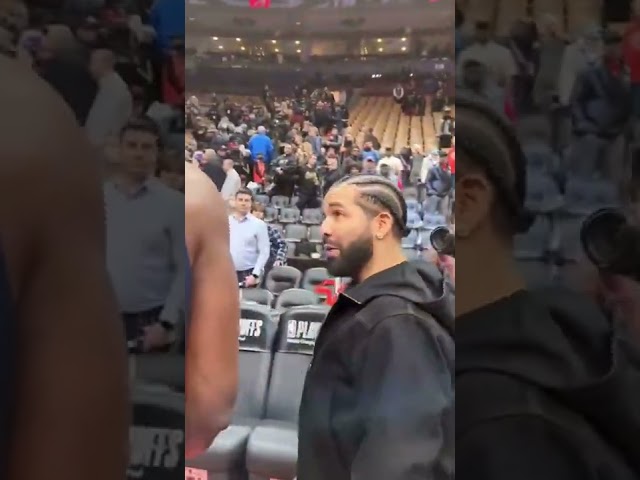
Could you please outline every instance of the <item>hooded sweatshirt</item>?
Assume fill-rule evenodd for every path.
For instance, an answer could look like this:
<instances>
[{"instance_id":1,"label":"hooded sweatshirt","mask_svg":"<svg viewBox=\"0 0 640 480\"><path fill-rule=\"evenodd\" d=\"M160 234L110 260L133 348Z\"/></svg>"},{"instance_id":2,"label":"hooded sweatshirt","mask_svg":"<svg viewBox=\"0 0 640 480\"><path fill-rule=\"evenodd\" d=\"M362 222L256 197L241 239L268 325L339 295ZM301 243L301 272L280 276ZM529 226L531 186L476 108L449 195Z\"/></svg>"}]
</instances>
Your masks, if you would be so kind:
<instances>
[{"instance_id":1,"label":"hooded sweatshirt","mask_svg":"<svg viewBox=\"0 0 640 480\"><path fill-rule=\"evenodd\" d=\"M453 383L454 347L451 335L453 328L454 299L438 270L426 263L414 264L405 262L372 276L342 293L328 315L317 338L312 363L308 371L301 403L299 421L298 478L306 480L406 480L452 478L454 467L454 400Z\"/></svg>"},{"instance_id":2,"label":"hooded sweatshirt","mask_svg":"<svg viewBox=\"0 0 640 480\"><path fill-rule=\"evenodd\" d=\"M616 332L597 307L578 294L557 290L532 293L521 291L456 319L456 383L458 400L456 404L457 428L465 431L456 431L457 479L490 480L568 480L603 479L628 480L640 478L640 365L638 354L627 340ZM540 416L503 411L501 417L481 422L467 422L463 418L479 418L479 409L494 409L498 402L509 403L505 389L495 385L506 378L515 380L528 392L542 392L573 419L574 428L565 428ZM595 441L584 441L594 434Z\"/></svg>"}]
</instances>

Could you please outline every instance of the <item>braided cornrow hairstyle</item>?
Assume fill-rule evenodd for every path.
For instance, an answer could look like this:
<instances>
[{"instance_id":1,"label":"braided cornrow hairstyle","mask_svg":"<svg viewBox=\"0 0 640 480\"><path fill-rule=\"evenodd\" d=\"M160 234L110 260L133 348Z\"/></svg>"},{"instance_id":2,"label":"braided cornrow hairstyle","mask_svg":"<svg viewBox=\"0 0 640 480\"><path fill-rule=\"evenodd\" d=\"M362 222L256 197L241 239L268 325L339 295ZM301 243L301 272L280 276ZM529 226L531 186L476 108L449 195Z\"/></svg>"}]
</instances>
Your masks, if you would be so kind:
<instances>
[{"instance_id":1,"label":"braided cornrow hairstyle","mask_svg":"<svg viewBox=\"0 0 640 480\"><path fill-rule=\"evenodd\" d=\"M369 215L374 216L384 211L388 212L394 220L393 231L398 238L402 238L409 233L406 226L407 218L407 208L405 200L401 191L393 182L383 177L372 175L358 175L345 177L333 185L332 189L344 185L355 186L359 192L358 205Z\"/></svg>"}]
</instances>

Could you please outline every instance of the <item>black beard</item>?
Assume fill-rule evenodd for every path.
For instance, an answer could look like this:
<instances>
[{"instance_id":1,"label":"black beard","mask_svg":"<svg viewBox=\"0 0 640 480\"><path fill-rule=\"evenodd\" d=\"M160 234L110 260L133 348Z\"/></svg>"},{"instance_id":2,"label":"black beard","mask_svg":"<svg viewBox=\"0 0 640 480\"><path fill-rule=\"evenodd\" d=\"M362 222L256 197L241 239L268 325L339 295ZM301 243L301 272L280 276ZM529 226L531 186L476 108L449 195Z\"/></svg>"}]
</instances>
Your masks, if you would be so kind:
<instances>
[{"instance_id":1,"label":"black beard","mask_svg":"<svg viewBox=\"0 0 640 480\"><path fill-rule=\"evenodd\" d=\"M335 277L350 277L356 280L364 268L369 262L373 255L373 238L369 235L365 233L345 247L340 247L340 252L338 257L328 258L327 263L327 269L330 274Z\"/></svg>"}]
</instances>

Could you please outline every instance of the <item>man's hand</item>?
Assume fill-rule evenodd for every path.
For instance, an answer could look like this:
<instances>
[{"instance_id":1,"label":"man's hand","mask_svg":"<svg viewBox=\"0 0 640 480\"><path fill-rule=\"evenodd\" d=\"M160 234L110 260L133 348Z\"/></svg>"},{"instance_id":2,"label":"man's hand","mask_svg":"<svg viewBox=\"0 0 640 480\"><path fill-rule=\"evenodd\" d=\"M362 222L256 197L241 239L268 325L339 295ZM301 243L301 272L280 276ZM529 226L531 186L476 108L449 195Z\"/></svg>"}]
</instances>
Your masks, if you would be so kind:
<instances>
[{"instance_id":1,"label":"man's hand","mask_svg":"<svg viewBox=\"0 0 640 480\"><path fill-rule=\"evenodd\" d=\"M159 323L156 323L144 328L144 333L142 339L142 347L144 352L148 352L155 349L164 347L173 342L172 334Z\"/></svg>"},{"instance_id":2,"label":"man's hand","mask_svg":"<svg viewBox=\"0 0 640 480\"><path fill-rule=\"evenodd\" d=\"M244 281L245 287L249 288L253 287L257 285L257 279L252 275L248 275L250 276L245 277Z\"/></svg>"}]
</instances>

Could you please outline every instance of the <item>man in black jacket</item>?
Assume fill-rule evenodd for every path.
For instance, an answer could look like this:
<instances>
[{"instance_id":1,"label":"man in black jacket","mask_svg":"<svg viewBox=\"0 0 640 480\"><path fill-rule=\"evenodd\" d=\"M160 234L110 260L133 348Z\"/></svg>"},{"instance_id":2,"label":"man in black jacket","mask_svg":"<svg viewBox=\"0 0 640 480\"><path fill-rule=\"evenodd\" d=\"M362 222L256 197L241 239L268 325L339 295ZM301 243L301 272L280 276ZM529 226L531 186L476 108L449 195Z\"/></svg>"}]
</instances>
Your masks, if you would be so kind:
<instances>
[{"instance_id":1,"label":"man in black jacket","mask_svg":"<svg viewBox=\"0 0 640 480\"><path fill-rule=\"evenodd\" d=\"M453 384L454 346L452 338L453 296L437 269L408 263L402 253L401 240L405 232L406 206L401 193L394 184L377 175L360 175L336 182L324 199L325 220L322 226L330 274L340 277L350 276L354 282L339 298L329 313L317 338L314 357L307 375L300 408L299 427L298 480L411 480L454 479L454 388Z\"/></svg>"},{"instance_id":2,"label":"man in black jacket","mask_svg":"<svg viewBox=\"0 0 640 480\"><path fill-rule=\"evenodd\" d=\"M637 480L640 476L640 415L640 369L637 355L632 354L629 336L617 331L599 309L582 296L556 287L552 291L534 292L527 289L512 257L513 234L525 232L533 219L524 210L526 162L513 132L498 114L457 94L456 107L458 126L456 188L456 261L460 268L457 272L456 326L456 459L458 480L574 480L597 479Z\"/></svg>"}]
</instances>

